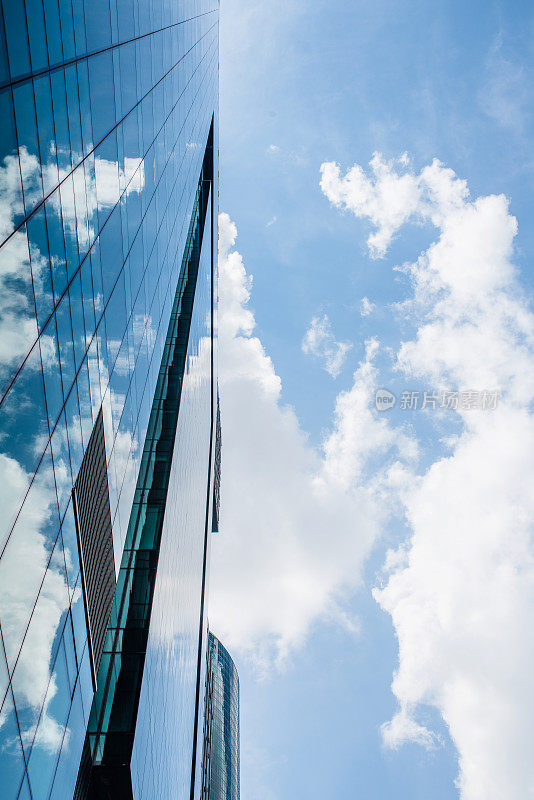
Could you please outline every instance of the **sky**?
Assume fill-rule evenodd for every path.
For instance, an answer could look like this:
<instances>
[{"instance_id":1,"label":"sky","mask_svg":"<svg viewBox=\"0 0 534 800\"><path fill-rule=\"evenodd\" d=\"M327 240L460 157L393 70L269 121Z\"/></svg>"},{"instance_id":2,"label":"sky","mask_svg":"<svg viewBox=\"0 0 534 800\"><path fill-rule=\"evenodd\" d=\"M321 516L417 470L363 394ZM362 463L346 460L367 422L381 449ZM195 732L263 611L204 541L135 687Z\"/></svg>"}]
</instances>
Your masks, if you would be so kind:
<instances>
[{"instance_id":1,"label":"sky","mask_svg":"<svg viewBox=\"0 0 534 800\"><path fill-rule=\"evenodd\" d=\"M534 13L529 3L351 1L225 0L221 3L219 370L223 438L220 533L213 538L209 622L233 655L241 680L241 800L323 799L410 800L522 800L534 796L534 768L530 757L534 696L530 677L534 645L534 503L530 488L534 474L534 317L532 308L534 236L532 232ZM377 405L377 389L391 406Z\"/></svg>"}]
</instances>

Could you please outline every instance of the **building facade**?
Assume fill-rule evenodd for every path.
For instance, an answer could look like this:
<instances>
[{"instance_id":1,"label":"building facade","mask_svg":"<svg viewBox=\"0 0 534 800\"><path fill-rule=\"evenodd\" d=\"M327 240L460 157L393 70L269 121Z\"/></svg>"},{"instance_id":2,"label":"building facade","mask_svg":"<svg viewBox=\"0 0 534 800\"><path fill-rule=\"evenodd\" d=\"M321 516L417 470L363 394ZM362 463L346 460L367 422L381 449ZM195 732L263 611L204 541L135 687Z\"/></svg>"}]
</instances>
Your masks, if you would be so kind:
<instances>
[{"instance_id":1,"label":"building facade","mask_svg":"<svg viewBox=\"0 0 534 800\"><path fill-rule=\"evenodd\" d=\"M0 794L4 800L110 796L115 799L200 798L207 632L205 588L214 494L217 396L215 350L217 206L218 1L208 0L0 0L0 496Z\"/></svg>"},{"instance_id":2,"label":"building facade","mask_svg":"<svg viewBox=\"0 0 534 800\"><path fill-rule=\"evenodd\" d=\"M208 667L206 696L203 791L202 796L203 800L239 800L240 794L239 687L239 677L234 663L227 650L210 631L209 636Z\"/></svg>"}]
</instances>

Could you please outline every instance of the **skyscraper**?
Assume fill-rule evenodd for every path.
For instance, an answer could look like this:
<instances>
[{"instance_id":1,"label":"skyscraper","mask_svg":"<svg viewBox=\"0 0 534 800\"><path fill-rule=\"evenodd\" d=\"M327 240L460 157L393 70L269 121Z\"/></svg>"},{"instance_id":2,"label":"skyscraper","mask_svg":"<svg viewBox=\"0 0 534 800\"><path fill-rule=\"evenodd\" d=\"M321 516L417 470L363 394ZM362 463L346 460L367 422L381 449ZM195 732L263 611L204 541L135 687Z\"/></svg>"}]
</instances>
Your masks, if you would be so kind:
<instances>
[{"instance_id":1,"label":"skyscraper","mask_svg":"<svg viewBox=\"0 0 534 800\"><path fill-rule=\"evenodd\" d=\"M226 649L210 631L209 636L208 669L206 699L203 785L202 800L239 800L240 794L239 705L239 677L233 661Z\"/></svg>"},{"instance_id":2,"label":"skyscraper","mask_svg":"<svg viewBox=\"0 0 534 800\"><path fill-rule=\"evenodd\" d=\"M108 795L114 798L199 798L206 654L205 590L210 531L215 519L216 381L215 350L217 203L218 0L0 0L0 498L0 783L2 800Z\"/></svg>"}]
</instances>

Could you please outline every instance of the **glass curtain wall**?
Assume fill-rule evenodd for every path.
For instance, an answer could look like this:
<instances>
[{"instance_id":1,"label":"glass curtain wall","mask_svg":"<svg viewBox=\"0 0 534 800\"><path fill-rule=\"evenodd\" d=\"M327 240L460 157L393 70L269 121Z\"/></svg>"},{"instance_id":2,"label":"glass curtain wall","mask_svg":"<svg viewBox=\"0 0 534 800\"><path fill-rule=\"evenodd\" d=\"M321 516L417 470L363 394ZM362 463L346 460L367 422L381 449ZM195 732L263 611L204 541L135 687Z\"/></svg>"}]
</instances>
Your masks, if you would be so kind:
<instances>
[{"instance_id":1,"label":"glass curtain wall","mask_svg":"<svg viewBox=\"0 0 534 800\"><path fill-rule=\"evenodd\" d=\"M206 800L239 800L240 792L239 708L239 677L233 661L228 652L217 638L209 632L210 713L206 714L210 722L209 742L206 754L208 779L204 796Z\"/></svg>"},{"instance_id":2,"label":"glass curtain wall","mask_svg":"<svg viewBox=\"0 0 534 800\"><path fill-rule=\"evenodd\" d=\"M2 799L72 798L93 696L72 493L96 418L102 410L104 429L115 569L118 574L156 384L212 118L217 108L218 72L218 0L146 0L0 0L0 400L0 489L3 511L0 523L0 776Z\"/></svg>"}]
</instances>

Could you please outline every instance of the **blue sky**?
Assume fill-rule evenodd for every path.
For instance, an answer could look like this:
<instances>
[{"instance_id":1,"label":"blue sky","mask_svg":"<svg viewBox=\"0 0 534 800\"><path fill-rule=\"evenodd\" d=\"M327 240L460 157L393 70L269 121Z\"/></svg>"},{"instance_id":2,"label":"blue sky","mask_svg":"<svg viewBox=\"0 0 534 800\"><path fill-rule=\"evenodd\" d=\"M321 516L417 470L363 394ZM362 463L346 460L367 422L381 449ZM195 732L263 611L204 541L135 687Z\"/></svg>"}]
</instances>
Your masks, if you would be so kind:
<instances>
[{"instance_id":1,"label":"blue sky","mask_svg":"<svg viewBox=\"0 0 534 800\"><path fill-rule=\"evenodd\" d=\"M532 348L529 297L532 290L533 204L532 92L534 13L528 3L392 2L248 2L224 0L221 15L220 211L228 213L238 232L224 219L226 271L221 281L221 382L224 451L220 538L214 544L211 614L215 629L234 654L241 678L242 800L418 798L484 800L525 796L534 777L520 765L525 730L517 695L508 690L515 667L506 663L493 673L486 654L520 641L526 664L531 644L511 623L532 611L532 575L519 574L518 563L529 563L534 515L513 477L527 473L532 464L498 432L514 430L517 440L530 441ZM382 385L392 390L499 390L504 397L498 411L426 413L395 408L385 416L373 410L373 392ZM495 575L512 575L489 622L486 618ZM341 342L350 344L336 378L323 368ZM368 248L369 235L394 232L380 259ZM320 188L321 166L332 161L341 165L328 187ZM388 739L380 727L394 717L401 703L408 712ZM362 165L362 181L348 185L343 177L354 164ZM464 179L470 194L449 207L446 191L460 191ZM324 332L304 351L303 340L315 321ZM393 269L422 257L417 275ZM376 151L384 156L380 174L367 166ZM416 196L411 208L402 191L402 174ZM401 658L401 678L393 695L390 685ZM422 172L435 158L443 164L432 175ZM464 532L442 553L450 531ZM371 591L386 584L394 575L382 600ZM489 498L495 498L495 513L485 521ZM439 345L424 347L421 330ZM455 270L466 275L467 299ZM494 758L498 740L505 756ZM242 264L254 283L246 284Z\"/></svg>"}]
</instances>

